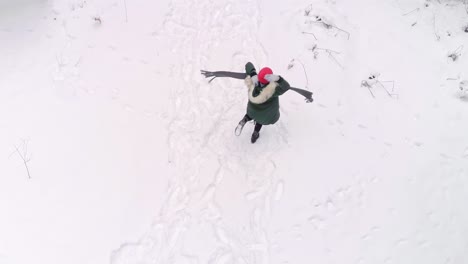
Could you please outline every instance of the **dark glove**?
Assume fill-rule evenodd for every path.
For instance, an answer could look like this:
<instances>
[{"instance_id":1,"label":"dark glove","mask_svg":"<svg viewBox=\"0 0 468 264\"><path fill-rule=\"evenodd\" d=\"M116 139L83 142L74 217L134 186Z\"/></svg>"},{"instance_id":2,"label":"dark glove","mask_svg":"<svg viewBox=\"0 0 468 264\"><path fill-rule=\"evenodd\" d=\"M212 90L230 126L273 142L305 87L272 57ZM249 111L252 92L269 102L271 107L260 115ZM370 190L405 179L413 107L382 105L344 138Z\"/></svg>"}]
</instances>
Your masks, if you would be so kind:
<instances>
[{"instance_id":1,"label":"dark glove","mask_svg":"<svg viewBox=\"0 0 468 264\"><path fill-rule=\"evenodd\" d=\"M254 65L250 62L248 62L245 66L245 70L246 74L252 77L256 75L257 75L256 69L255 69Z\"/></svg>"}]
</instances>

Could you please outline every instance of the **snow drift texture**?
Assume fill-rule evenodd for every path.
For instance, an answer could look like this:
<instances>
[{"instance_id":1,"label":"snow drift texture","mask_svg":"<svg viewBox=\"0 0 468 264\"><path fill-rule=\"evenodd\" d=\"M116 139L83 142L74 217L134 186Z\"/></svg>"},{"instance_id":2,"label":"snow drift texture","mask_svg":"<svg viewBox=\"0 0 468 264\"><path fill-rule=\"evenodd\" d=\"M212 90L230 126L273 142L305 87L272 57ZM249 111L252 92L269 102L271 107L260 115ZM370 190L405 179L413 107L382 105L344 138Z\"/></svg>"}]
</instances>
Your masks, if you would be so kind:
<instances>
[{"instance_id":1,"label":"snow drift texture","mask_svg":"<svg viewBox=\"0 0 468 264\"><path fill-rule=\"evenodd\" d=\"M468 79L468 9L466 1L372 0L302 1L225 0L213 1L74 0L60 1L32 0L12 1L0 0L0 264L46 264L144 264L155 263L194 264L315 263L392 264L456 264L468 262ZM240 71L249 60L258 68L268 66L295 86L313 91L315 102L307 105L299 95L289 92L281 97L281 119L276 125L264 127L256 144L249 143L253 124L247 124L240 138L234 135L234 128L245 113L247 92L242 80L218 78L209 84L200 74L200 69Z\"/></svg>"}]
</instances>

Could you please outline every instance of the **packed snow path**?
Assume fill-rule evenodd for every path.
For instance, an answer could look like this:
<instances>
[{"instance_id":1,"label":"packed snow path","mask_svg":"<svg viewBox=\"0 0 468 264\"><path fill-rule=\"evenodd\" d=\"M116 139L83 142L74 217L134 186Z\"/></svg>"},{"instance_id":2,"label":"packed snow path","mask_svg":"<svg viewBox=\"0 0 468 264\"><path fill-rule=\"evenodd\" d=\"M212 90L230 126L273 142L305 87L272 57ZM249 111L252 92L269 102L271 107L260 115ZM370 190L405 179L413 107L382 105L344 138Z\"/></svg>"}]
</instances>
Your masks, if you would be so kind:
<instances>
[{"instance_id":1,"label":"packed snow path","mask_svg":"<svg viewBox=\"0 0 468 264\"><path fill-rule=\"evenodd\" d=\"M213 51L220 48L220 43L228 40L234 49L230 60L219 66L241 71L246 61L251 60L259 62L264 61L267 56L256 36L260 20L258 1L201 1L190 3L183 1L172 1L160 37L171 51L170 57L169 74L174 82L171 88L171 109L168 121L169 137L168 141L170 152L167 160L174 168L168 189L167 199L151 232L138 243L124 244L113 256L113 263L136 263L140 261L167 263L184 260L195 263L201 263L208 259L212 263L226 263L232 261L240 263L270 263L269 256L271 246L265 226L274 199L281 199L282 181L276 178L274 153L285 146L284 138L265 133L263 140L266 144L251 145L248 139L251 133L247 125L242 137L236 138L233 133L234 127L244 114L246 102L243 82L226 80L207 85L199 73L200 69L207 67L207 61L214 55ZM193 250L185 251L183 247L200 248L199 255L194 255ZM286 131L275 131L279 135L285 135ZM272 130L286 130L280 126Z\"/></svg>"}]
</instances>

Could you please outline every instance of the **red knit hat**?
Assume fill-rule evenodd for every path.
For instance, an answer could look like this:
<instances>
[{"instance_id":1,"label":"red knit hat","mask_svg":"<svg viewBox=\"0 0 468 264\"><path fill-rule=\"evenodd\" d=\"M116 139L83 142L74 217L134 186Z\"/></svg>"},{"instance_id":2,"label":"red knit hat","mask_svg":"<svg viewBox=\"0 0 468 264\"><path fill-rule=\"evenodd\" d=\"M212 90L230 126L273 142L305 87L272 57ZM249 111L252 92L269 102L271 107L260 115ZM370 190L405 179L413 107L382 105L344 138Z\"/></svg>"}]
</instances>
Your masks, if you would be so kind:
<instances>
[{"instance_id":1,"label":"red knit hat","mask_svg":"<svg viewBox=\"0 0 468 264\"><path fill-rule=\"evenodd\" d=\"M258 74L258 79L260 83L264 84L268 84L269 82L269 81L265 79L265 75L269 74L273 74L273 73L272 69L268 67L263 67L265 68L262 68Z\"/></svg>"}]
</instances>

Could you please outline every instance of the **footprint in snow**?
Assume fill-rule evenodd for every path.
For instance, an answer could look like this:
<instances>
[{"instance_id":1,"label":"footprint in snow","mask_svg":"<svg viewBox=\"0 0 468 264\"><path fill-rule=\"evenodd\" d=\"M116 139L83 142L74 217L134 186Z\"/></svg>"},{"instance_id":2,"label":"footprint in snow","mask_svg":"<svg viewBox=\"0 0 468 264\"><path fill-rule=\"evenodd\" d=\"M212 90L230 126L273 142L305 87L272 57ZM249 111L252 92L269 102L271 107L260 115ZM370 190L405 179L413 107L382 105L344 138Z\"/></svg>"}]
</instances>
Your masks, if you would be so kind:
<instances>
[{"instance_id":1,"label":"footprint in snow","mask_svg":"<svg viewBox=\"0 0 468 264\"><path fill-rule=\"evenodd\" d=\"M230 241L224 229L220 227L216 227L216 236L220 242L224 243L225 244L230 244Z\"/></svg>"},{"instance_id":2,"label":"footprint in snow","mask_svg":"<svg viewBox=\"0 0 468 264\"><path fill-rule=\"evenodd\" d=\"M135 112L135 110L133 106L126 104L125 106L124 104L124 109L128 112Z\"/></svg>"},{"instance_id":3,"label":"footprint in snow","mask_svg":"<svg viewBox=\"0 0 468 264\"><path fill-rule=\"evenodd\" d=\"M261 196L262 193L259 191L252 191L245 194L245 199L249 201L253 200L260 196Z\"/></svg>"},{"instance_id":4,"label":"footprint in snow","mask_svg":"<svg viewBox=\"0 0 468 264\"><path fill-rule=\"evenodd\" d=\"M275 201L277 201L281 200L282 197L284 192L284 181L280 180L282 181L279 181L276 187L275 195L274 197Z\"/></svg>"},{"instance_id":5,"label":"footprint in snow","mask_svg":"<svg viewBox=\"0 0 468 264\"><path fill-rule=\"evenodd\" d=\"M214 195L216 191L216 186L212 184L210 184L206 189L204 192L202 199L201 197L201 202L203 203L207 203L212 200L213 200Z\"/></svg>"}]
</instances>

